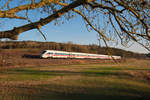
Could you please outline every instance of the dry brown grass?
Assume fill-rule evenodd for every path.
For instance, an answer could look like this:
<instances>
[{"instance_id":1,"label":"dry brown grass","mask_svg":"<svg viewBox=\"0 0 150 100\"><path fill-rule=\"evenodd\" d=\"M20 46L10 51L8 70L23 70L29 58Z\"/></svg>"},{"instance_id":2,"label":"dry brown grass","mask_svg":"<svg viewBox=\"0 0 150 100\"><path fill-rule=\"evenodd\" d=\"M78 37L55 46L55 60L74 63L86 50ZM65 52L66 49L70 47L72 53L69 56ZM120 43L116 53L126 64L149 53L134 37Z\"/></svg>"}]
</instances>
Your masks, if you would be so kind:
<instances>
[{"instance_id":1,"label":"dry brown grass","mask_svg":"<svg viewBox=\"0 0 150 100\"><path fill-rule=\"evenodd\" d=\"M1 49L0 56L0 66L3 67L8 67L12 68L17 67L24 67L28 66L26 67L33 66L41 66L56 65L60 65L77 64L89 64L104 63L111 62L111 63L114 61L102 60L90 60L84 59L86 60L72 59L41 59L39 58L39 54L40 54L42 50L32 49L4 49L2 51Z\"/></svg>"},{"instance_id":2,"label":"dry brown grass","mask_svg":"<svg viewBox=\"0 0 150 100\"><path fill-rule=\"evenodd\" d=\"M140 59L131 58L127 59L123 62L121 63L124 64L126 66L137 66L135 67L139 66L137 67L143 67L150 66L150 59Z\"/></svg>"},{"instance_id":3,"label":"dry brown grass","mask_svg":"<svg viewBox=\"0 0 150 100\"><path fill-rule=\"evenodd\" d=\"M103 100L120 100L121 97L124 100L135 100L140 99L149 100L150 96L149 97L150 82L149 77L150 73L150 69L149 60L145 60L129 59L124 62L116 64L114 63L87 64L83 64L77 63L75 65L65 64L64 63L65 60L49 59L33 59L21 58L21 59L26 59L26 61L32 60L33 66L35 67L27 67L27 65L22 65L22 68L7 69L4 71L0 71L0 99L7 100L12 100L13 97L16 100L45 100L49 99L58 100L99 100L100 98ZM38 66L37 61L41 61L42 65ZM43 62L49 63L44 65ZM66 62L71 62L66 60ZM63 63L65 65L60 65ZM74 61L76 60L72 60L72 62ZM30 64L31 66L31 61Z\"/></svg>"}]
</instances>

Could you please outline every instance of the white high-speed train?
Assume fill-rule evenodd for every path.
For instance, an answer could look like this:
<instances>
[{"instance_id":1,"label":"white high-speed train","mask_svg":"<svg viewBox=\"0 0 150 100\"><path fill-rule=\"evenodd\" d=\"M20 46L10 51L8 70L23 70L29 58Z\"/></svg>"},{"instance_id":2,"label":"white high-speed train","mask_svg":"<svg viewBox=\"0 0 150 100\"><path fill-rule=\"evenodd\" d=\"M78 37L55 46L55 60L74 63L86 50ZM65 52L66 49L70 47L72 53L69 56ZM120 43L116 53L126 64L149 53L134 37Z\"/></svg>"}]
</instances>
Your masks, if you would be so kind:
<instances>
[{"instance_id":1,"label":"white high-speed train","mask_svg":"<svg viewBox=\"0 0 150 100\"><path fill-rule=\"evenodd\" d=\"M95 54L84 53L72 52L61 51L51 50L45 50L40 54L40 58L71 58L84 59L88 58L89 59L117 59L115 60L120 59L121 59L121 56L111 56L107 55Z\"/></svg>"}]
</instances>

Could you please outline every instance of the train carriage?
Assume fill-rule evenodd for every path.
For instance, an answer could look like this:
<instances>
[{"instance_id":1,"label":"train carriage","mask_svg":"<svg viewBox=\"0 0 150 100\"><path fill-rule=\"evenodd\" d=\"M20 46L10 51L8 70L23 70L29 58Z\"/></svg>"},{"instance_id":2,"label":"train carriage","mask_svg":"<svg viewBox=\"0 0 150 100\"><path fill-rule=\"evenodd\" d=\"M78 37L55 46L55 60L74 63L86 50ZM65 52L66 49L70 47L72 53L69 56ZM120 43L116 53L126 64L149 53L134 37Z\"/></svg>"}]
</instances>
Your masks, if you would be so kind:
<instances>
[{"instance_id":1,"label":"train carriage","mask_svg":"<svg viewBox=\"0 0 150 100\"><path fill-rule=\"evenodd\" d=\"M91 59L121 59L121 57L119 56L110 56L108 55L94 54L85 53L73 52L60 51L54 50L45 50L40 54L40 58L68 58L83 59L88 59L86 58Z\"/></svg>"},{"instance_id":2,"label":"train carriage","mask_svg":"<svg viewBox=\"0 0 150 100\"><path fill-rule=\"evenodd\" d=\"M40 58L69 58L70 57L70 53L69 52L61 51L49 50L45 50L40 54Z\"/></svg>"}]
</instances>

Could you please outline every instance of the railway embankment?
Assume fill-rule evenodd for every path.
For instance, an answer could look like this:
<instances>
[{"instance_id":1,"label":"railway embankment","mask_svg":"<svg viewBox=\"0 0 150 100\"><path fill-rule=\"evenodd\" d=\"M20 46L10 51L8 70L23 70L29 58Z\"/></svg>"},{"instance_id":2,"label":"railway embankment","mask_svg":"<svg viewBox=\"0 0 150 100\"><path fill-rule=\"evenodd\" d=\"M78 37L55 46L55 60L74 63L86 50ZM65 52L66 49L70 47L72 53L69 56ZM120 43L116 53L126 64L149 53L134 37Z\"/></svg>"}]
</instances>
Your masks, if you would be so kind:
<instances>
[{"instance_id":1,"label":"railway embankment","mask_svg":"<svg viewBox=\"0 0 150 100\"><path fill-rule=\"evenodd\" d=\"M107 63L114 63L116 62L112 60L108 60L94 59L40 59L40 56L39 56L41 52L36 50L36 48L34 51L34 49L30 51L25 49L8 49L4 50L1 50L0 55L0 66L3 67L24 67L29 66L27 67L32 66L42 66L55 65L59 65L76 64L90 64ZM117 62L119 62L118 60Z\"/></svg>"}]
</instances>

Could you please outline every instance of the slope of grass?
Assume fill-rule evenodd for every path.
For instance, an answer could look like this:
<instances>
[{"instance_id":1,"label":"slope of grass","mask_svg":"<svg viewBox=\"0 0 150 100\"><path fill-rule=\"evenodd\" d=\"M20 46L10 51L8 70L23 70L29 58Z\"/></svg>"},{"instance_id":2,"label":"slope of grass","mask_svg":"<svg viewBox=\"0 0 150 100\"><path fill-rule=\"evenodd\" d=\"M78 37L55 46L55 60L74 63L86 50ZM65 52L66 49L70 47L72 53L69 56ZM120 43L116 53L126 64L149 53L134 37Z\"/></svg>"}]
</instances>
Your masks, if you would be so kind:
<instances>
[{"instance_id":1,"label":"slope of grass","mask_svg":"<svg viewBox=\"0 0 150 100\"><path fill-rule=\"evenodd\" d=\"M109 64L79 65L73 65L55 66L39 67L21 68L17 68L0 71L0 100L101 100L99 99L106 100L150 100L150 78L149 80L150 72L150 68L149 61L140 61L145 63L137 65L133 62L132 61L128 63L116 64Z\"/></svg>"}]
</instances>

